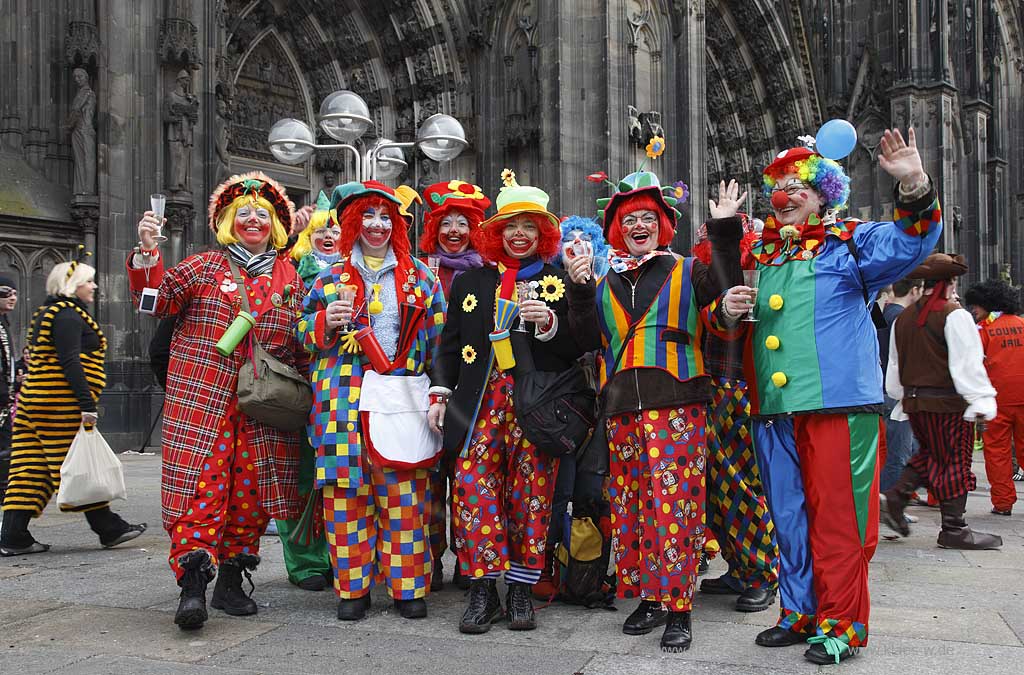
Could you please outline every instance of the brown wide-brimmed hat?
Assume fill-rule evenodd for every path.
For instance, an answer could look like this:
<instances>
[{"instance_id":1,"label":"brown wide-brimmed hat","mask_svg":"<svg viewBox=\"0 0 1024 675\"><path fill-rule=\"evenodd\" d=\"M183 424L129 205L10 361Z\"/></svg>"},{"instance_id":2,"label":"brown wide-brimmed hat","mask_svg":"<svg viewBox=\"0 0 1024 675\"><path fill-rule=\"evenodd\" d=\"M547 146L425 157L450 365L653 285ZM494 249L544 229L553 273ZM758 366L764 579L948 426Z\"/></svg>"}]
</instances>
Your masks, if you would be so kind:
<instances>
[{"instance_id":1,"label":"brown wide-brimmed hat","mask_svg":"<svg viewBox=\"0 0 1024 675\"><path fill-rule=\"evenodd\" d=\"M968 271L968 267L963 256L958 254L934 253L926 258L923 263L913 270L906 278L911 279L922 279L928 281L934 281L949 280L962 275Z\"/></svg>"}]
</instances>

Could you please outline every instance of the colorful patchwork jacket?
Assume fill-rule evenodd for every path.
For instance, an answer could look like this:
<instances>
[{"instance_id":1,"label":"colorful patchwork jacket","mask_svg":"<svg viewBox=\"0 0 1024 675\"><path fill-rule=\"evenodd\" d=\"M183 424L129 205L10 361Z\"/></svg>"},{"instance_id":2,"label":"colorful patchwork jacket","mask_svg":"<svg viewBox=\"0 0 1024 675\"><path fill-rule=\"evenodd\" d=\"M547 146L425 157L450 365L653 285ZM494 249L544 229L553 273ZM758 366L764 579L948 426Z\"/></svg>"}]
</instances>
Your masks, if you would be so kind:
<instances>
[{"instance_id":1,"label":"colorful patchwork jacket","mask_svg":"<svg viewBox=\"0 0 1024 675\"><path fill-rule=\"evenodd\" d=\"M932 252L941 235L942 219L936 192L932 186L924 196L907 203L897 193L894 222L841 221L826 227L822 239L771 241L763 239L752 246L755 268L760 271L754 323L746 323L745 371L750 390L751 414L767 416L803 412L854 413L881 410L883 392L876 331L866 306L883 287L905 277Z\"/></svg>"},{"instance_id":2,"label":"colorful patchwork jacket","mask_svg":"<svg viewBox=\"0 0 1024 675\"><path fill-rule=\"evenodd\" d=\"M362 379L367 360L350 333L341 336L327 331L325 308L338 298L338 288L345 284L358 286L355 307L363 305L366 294L362 278L349 259L342 259L320 274L308 292L297 328L298 338L313 355L310 372L314 395L314 404L307 430L310 442L316 453L316 486L334 485L356 489L364 484L364 461L358 406ZM396 358L407 352L387 375L418 375L429 371L444 321L446 305L440 283L423 263L409 256L394 257L389 253L389 258L393 260L395 293L402 302L399 309L400 332Z\"/></svg>"}]
</instances>

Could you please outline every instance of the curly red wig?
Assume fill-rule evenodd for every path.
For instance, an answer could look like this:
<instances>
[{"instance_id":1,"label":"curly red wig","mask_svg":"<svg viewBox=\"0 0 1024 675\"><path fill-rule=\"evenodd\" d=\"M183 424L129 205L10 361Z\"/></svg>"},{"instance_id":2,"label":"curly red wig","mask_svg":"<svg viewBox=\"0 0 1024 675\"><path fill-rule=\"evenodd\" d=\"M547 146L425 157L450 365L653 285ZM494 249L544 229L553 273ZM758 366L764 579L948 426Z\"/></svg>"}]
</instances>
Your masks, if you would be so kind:
<instances>
[{"instance_id":1,"label":"curly red wig","mask_svg":"<svg viewBox=\"0 0 1024 675\"><path fill-rule=\"evenodd\" d=\"M419 247L424 253L434 254L438 249L438 240L440 225L445 216L457 211L466 217L470 232L470 249L477 249L481 235L480 224L484 219L484 215L482 211L454 206L444 209L427 211L424 216L424 228L419 241Z\"/></svg>"},{"instance_id":2,"label":"curly red wig","mask_svg":"<svg viewBox=\"0 0 1024 675\"><path fill-rule=\"evenodd\" d=\"M612 247L619 250L627 250L623 234L621 222L622 217L639 210L649 210L659 215L659 223L658 246L663 247L668 246L671 242L675 232L675 227L656 200L647 190L631 196L624 200L618 207L614 214L614 219L607 229L607 240Z\"/></svg>"},{"instance_id":3,"label":"curly red wig","mask_svg":"<svg viewBox=\"0 0 1024 675\"><path fill-rule=\"evenodd\" d=\"M491 222L486 228L478 228L479 235L474 243L475 247L484 259L492 262L496 262L506 257L503 241L503 233L506 221ZM561 242L561 231L549 219L538 214L525 213L517 215L524 215L530 218L538 227L539 237L536 253L541 259L548 261L558 253Z\"/></svg>"},{"instance_id":4,"label":"curly red wig","mask_svg":"<svg viewBox=\"0 0 1024 675\"><path fill-rule=\"evenodd\" d=\"M362 226L362 215L367 209L384 207L386 211L390 216L393 228L390 243L396 257L410 254L411 248L407 231L407 221L399 214L399 205L380 196L373 194L356 198L344 205L339 218L339 223L341 227L341 236L339 240L339 251L345 256L350 255L353 247L359 237Z\"/></svg>"}]
</instances>

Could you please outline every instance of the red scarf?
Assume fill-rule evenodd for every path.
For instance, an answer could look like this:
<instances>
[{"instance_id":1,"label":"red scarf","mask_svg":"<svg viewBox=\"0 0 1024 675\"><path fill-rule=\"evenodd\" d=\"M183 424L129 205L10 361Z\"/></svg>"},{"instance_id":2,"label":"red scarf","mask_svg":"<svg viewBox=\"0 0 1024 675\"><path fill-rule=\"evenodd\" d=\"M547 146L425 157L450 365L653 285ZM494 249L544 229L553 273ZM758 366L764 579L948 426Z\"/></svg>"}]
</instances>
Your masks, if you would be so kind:
<instances>
[{"instance_id":1,"label":"red scarf","mask_svg":"<svg viewBox=\"0 0 1024 675\"><path fill-rule=\"evenodd\" d=\"M940 280L933 288L932 294L922 307L916 320L916 325L921 328L925 323L930 312L941 310L948 301L946 294L950 284L949 280Z\"/></svg>"}]
</instances>

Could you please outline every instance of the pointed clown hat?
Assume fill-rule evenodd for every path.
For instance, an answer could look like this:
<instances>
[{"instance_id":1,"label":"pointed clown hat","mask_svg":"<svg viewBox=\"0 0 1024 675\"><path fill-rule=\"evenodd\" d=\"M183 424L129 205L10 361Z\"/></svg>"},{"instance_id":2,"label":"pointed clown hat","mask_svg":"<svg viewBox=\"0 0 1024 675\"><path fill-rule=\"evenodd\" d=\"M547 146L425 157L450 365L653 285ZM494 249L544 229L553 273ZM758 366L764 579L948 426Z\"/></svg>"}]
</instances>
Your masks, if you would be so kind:
<instances>
[{"instance_id":1,"label":"pointed clown hat","mask_svg":"<svg viewBox=\"0 0 1024 675\"><path fill-rule=\"evenodd\" d=\"M399 213L411 223L414 218L413 213L409 210L413 203L419 203L422 207L423 203L423 199L416 190L409 186L403 184L395 188L395 194L401 202L399 209Z\"/></svg>"},{"instance_id":2,"label":"pointed clown hat","mask_svg":"<svg viewBox=\"0 0 1024 675\"><path fill-rule=\"evenodd\" d=\"M288 197L284 187L262 172L255 171L232 176L218 186L211 195L208 207L208 225L216 233L221 211L241 195L249 194L266 199L272 205L285 232L290 231L294 215L294 205Z\"/></svg>"},{"instance_id":3,"label":"pointed clown hat","mask_svg":"<svg viewBox=\"0 0 1024 675\"><path fill-rule=\"evenodd\" d=\"M557 231L560 222L557 216L547 210L549 195L541 189L530 186L522 186L517 183L515 173L509 169L503 169L502 174L503 185L496 200L497 214L479 224L481 228L485 228L494 223L501 223L520 214L536 214L542 216L551 223Z\"/></svg>"},{"instance_id":4,"label":"pointed clown hat","mask_svg":"<svg viewBox=\"0 0 1024 675\"><path fill-rule=\"evenodd\" d=\"M371 195L378 195L399 205L400 209L405 206L402 200L396 193L395 189L377 181L367 181L363 182L351 181L335 187L331 198L330 209L334 210L340 221L340 214L348 204L356 198Z\"/></svg>"}]
</instances>

